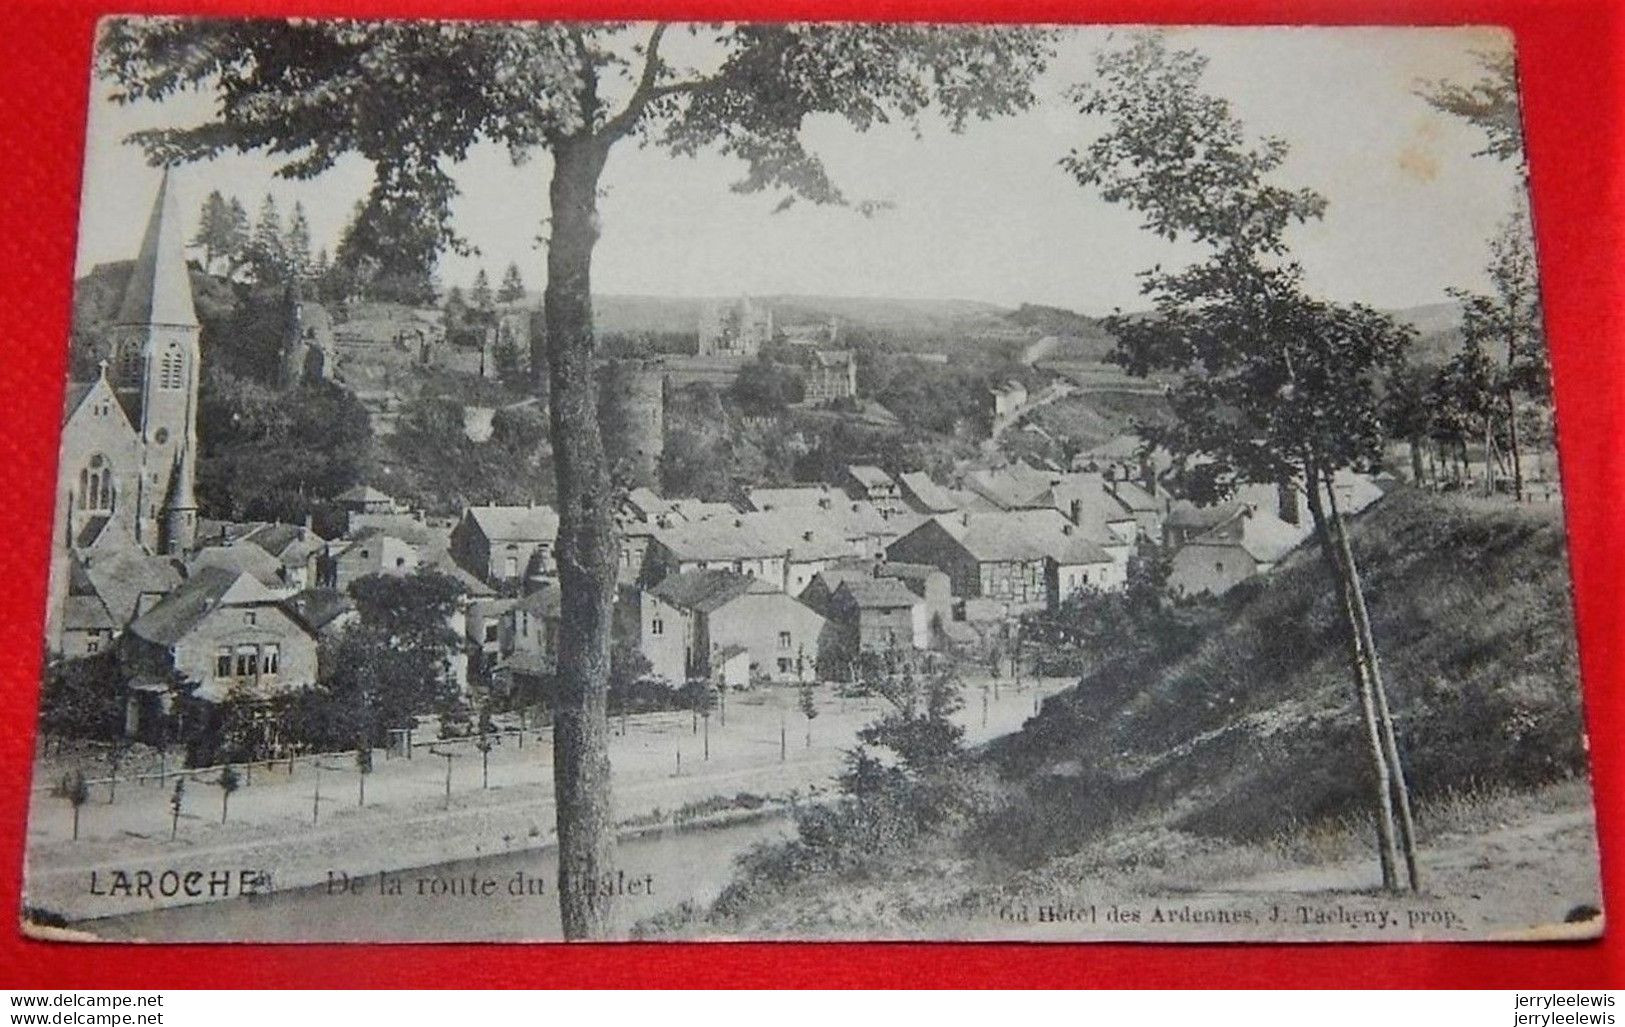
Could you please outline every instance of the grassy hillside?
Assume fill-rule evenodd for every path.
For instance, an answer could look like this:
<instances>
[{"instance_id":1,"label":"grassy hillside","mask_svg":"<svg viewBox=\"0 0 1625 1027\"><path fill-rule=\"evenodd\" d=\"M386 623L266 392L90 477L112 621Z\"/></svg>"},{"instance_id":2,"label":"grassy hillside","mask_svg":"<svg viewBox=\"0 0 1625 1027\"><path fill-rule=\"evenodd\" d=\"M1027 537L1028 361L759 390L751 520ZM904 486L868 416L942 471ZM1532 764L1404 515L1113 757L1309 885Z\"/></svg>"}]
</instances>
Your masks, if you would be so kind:
<instances>
[{"instance_id":1,"label":"grassy hillside","mask_svg":"<svg viewBox=\"0 0 1625 1027\"><path fill-rule=\"evenodd\" d=\"M713 908L647 926L651 932L836 936L985 934L992 907L1080 894L1187 896L1265 881L1285 895L1321 890L1354 896L1372 883L1367 760L1358 734L1343 638L1317 554L1304 551L1267 579L1167 617L1162 638L1128 649L1046 704L1022 730L971 756L949 779L924 785L937 810L932 824L898 830L896 810L877 822L861 801L803 818L799 840L746 858L736 882ZM1588 797L1561 511L1400 491L1361 517L1354 532L1406 762L1418 799L1424 865L1434 873L1432 894L1470 897L1484 926L1546 922L1595 899Z\"/></svg>"},{"instance_id":2,"label":"grassy hillside","mask_svg":"<svg viewBox=\"0 0 1625 1027\"><path fill-rule=\"evenodd\" d=\"M1309 822L1363 812L1369 771L1356 723L1342 628L1317 554L1305 550L1272 577L1233 591L1212 612L1212 631L1192 633L1196 641L1103 666L988 755L1024 790L987 836L1014 858L1041 859L1099 831L1104 822L1132 811L1157 810L1176 828L1239 839L1267 837L1289 822ZM1478 786L1531 786L1584 771L1576 650L1560 510L1555 506L1521 507L1400 490L1366 514L1353 533L1405 757L1419 799Z\"/></svg>"}]
</instances>

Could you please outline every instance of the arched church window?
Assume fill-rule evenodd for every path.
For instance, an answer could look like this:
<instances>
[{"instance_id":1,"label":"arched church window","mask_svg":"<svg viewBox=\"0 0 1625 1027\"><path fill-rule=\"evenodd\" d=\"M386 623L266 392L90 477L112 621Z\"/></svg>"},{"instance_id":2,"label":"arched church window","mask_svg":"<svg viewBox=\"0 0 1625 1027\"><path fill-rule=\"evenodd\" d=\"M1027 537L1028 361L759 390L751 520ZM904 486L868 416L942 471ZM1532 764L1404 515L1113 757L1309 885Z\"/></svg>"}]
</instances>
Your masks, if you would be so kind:
<instances>
[{"instance_id":1,"label":"arched church window","mask_svg":"<svg viewBox=\"0 0 1625 1027\"><path fill-rule=\"evenodd\" d=\"M159 387L166 390L177 390L182 388L184 384L183 358L175 345L171 344L160 360Z\"/></svg>"},{"instance_id":2,"label":"arched church window","mask_svg":"<svg viewBox=\"0 0 1625 1027\"><path fill-rule=\"evenodd\" d=\"M113 492L112 469L100 454L91 457L86 466L81 470L79 484L79 505L81 510L90 511L110 511L113 507L114 496Z\"/></svg>"},{"instance_id":3,"label":"arched church window","mask_svg":"<svg viewBox=\"0 0 1625 1027\"><path fill-rule=\"evenodd\" d=\"M139 382L141 371L141 358L139 347L132 345L123 346L118 355L118 379L125 384L134 384Z\"/></svg>"}]
</instances>

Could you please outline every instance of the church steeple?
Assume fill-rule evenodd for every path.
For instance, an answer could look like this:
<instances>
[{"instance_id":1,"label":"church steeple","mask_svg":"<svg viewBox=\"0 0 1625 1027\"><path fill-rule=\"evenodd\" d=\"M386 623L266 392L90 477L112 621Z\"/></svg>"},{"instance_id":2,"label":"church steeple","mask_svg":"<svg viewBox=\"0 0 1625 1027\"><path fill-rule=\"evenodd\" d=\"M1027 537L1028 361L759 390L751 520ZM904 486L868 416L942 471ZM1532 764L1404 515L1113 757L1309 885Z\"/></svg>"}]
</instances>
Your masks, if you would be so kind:
<instances>
[{"instance_id":1,"label":"church steeple","mask_svg":"<svg viewBox=\"0 0 1625 1027\"><path fill-rule=\"evenodd\" d=\"M146 227L141 246L115 322L119 325L142 326L160 325L194 328L198 325L185 258L185 231L178 210L178 200L169 169L166 165Z\"/></svg>"},{"instance_id":2,"label":"church steeple","mask_svg":"<svg viewBox=\"0 0 1625 1027\"><path fill-rule=\"evenodd\" d=\"M200 332L185 255L186 240L173 173L165 167L113 330L115 343L114 385L140 436L142 470L137 482L137 539L150 549L168 549L169 537L170 482L178 475L184 479L183 511L190 507L192 462L197 447L196 415L199 386ZM196 520L194 510L180 520Z\"/></svg>"}]
</instances>

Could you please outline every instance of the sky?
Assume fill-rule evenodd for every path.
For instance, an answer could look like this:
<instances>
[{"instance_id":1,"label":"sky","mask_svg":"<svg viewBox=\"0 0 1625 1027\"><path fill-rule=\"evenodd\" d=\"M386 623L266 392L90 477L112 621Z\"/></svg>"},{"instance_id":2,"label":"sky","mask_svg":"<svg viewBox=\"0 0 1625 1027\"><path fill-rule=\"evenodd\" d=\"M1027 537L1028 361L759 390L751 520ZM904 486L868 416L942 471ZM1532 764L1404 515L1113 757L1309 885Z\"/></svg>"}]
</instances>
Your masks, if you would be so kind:
<instances>
[{"instance_id":1,"label":"sky","mask_svg":"<svg viewBox=\"0 0 1625 1027\"><path fill-rule=\"evenodd\" d=\"M1057 162L1105 129L1064 99L1070 85L1090 78L1095 52L1114 41L1108 28L1069 29L1028 113L971 125L960 135L928 120L919 137L900 125L858 133L833 116L809 120L804 133L847 195L891 203L873 216L803 204L775 214L776 196L731 193L743 165L711 153L688 159L625 143L612 154L605 175L593 286L598 293L692 296L799 294L983 300L1005 306L1039 302L1093 314L1144 307L1135 272L1191 255L1142 231L1137 216L1078 186ZM1514 165L1472 155L1485 144L1476 128L1430 107L1414 93L1424 80L1476 78L1475 52L1510 47L1510 38L1490 29L1336 28L1174 29L1178 46L1192 46L1211 58L1204 88L1228 99L1251 134L1281 136L1292 148L1275 182L1314 188L1329 199L1325 220L1293 229L1289 240L1312 288L1328 298L1394 309L1442 301L1450 287L1484 290L1488 239L1522 200ZM107 83L93 81L77 270L134 256L159 175L123 137L145 127L192 124L209 116L212 100L200 92L122 108L109 102ZM482 266L496 283L512 261L533 290L541 286L544 253L537 241L545 214L549 162L542 153L515 168L505 148L480 145L453 172L462 192L454 206L455 228L480 251L474 256L445 255L439 270L443 284L467 286ZM371 185L371 167L353 156L309 182L276 178L276 161L258 153L228 155L182 167L175 177L183 211L194 212L214 188L240 198L252 217L268 192L285 215L297 200L306 210L316 244L333 247L352 207Z\"/></svg>"}]
</instances>

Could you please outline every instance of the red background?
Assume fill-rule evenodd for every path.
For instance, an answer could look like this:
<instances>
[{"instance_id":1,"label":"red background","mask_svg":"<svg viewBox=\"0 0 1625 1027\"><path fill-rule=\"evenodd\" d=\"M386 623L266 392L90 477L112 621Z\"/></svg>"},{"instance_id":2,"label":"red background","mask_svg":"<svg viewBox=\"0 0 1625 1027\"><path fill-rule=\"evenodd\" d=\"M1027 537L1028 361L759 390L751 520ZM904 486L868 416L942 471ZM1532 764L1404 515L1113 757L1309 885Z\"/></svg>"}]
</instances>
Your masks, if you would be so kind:
<instances>
[{"instance_id":1,"label":"red background","mask_svg":"<svg viewBox=\"0 0 1625 1027\"><path fill-rule=\"evenodd\" d=\"M1625 944L1617 929L1598 944L1204 946L892 944L281 946L63 945L25 940L11 923L19 900L57 441L70 307L91 41L96 17L104 11L314 15L748 19L801 18L1299 24L1502 24L1514 29L1519 47L1538 238L1558 402L1558 417L1608 907L1625 911L1625 736L1620 731L1625 672L1615 657L1624 628L1615 594L1625 525L1618 474L1625 447L1615 411L1625 386L1620 261L1625 209L1620 193L1620 16L1607 0L1382 0L1152 0L1097 0L1089 6L1016 0L811 0L630 0L525 4L495 0L365 0L347 5L276 0L192 0L172 6L87 0L23 1L0 10L0 465L9 483L2 507L12 520L0 549L0 926L0 987L889 986L1618 987L1625 983Z\"/></svg>"}]
</instances>

